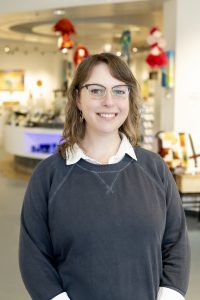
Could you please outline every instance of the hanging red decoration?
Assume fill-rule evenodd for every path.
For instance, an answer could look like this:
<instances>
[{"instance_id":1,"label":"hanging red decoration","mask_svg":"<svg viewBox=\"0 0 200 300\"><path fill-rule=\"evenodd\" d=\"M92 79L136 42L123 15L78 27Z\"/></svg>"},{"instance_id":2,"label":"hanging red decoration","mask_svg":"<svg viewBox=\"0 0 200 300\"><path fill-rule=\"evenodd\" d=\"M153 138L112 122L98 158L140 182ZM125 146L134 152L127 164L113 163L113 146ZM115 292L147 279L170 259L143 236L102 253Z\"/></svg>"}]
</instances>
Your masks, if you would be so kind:
<instances>
[{"instance_id":1,"label":"hanging red decoration","mask_svg":"<svg viewBox=\"0 0 200 300\"><path fill-rule=\"evenodd\" d=\"M73 48L74 44L72 40L71 40L69 35L68 34L64 34L58 38L58 47L61 51L65 52L64 49L69 49Z\"/></svg>"},{"instance_id":2,"label":"hanging red decoration","mask_svg":"<svg viewBox=\"0 0 200 300\"><path fill-rule=\"evenodd\" d=\"M69 34L74 34L76 33L75 28L69 19L60 19L54 26L54 31L60 32L62 34L66 34L71 35Z\"/></svg>"},{"instance_id":3,"label":"hanging red decoration","mask_svg":"<svg viewBox=\"0 0 200 300\"><path fill-rule=\"evenodd\" d=\"M168 64L168 59L166 54L163 48L165 47L166 43L166 42L163 37L161 32L160 31L157 27L153 27L150 31L150 33L147 39L147 41L150 46L150 52L146 59L146 61L150 66L151 68L162 67Z\"/></svg>"},{"instance_id":4,"label":"hanging red decoration","mask_svg":"<svg viewBox=\"0 0 200 300\"><path fill-rule=\"evenodd\" d=\"M76 49L74 53L73 58L75 65L78 65L82 60L88 56L89 56L89 52L87 48L81 45L79 45Z\"/></svg>"},{"instance_id":5,"label":"hanging red decoration","mask_svg":"<svg viewBox=\"0 0 200 300\"><path fill-rule=\"evenodd\" d=\"M54 31L58 32L60 33L60 37L58 39L58 47L61 51L65 53L74 46L73 42L70 37L71 34L75 34L76 33L75 28L69 19L60 19L54 26Z\"/></svg>"}]
</instances>

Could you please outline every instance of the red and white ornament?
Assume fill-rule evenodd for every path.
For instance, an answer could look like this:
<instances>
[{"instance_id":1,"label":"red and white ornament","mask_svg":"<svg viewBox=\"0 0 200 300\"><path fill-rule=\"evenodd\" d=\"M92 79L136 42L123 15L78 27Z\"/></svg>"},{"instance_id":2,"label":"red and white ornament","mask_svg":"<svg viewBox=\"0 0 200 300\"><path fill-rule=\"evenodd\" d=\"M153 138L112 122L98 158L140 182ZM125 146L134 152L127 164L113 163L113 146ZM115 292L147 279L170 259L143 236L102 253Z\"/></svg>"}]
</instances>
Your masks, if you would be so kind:
<instances>
[{"instance_id":1,"label":"red and white ornament","mask_svg":"<svg viewBox=\"0 0 200 300\"><path fill-rule=\"evenodd\" d=\"M74 44L70 37L71 34L75 34L76 33L74 25L73 25L69 19L61 19L53 26L54 31L58 32L60 35L58 39L58 47L63 53L67 53L67 50L73 48Z\"/></svg>"},{"instance_id":2,"label":"red and white ornament","mask_svg":"<svg viewBox=\"0 0 200 300\"><path fill-rule=\"evenodd\" d=\"M74 62L76 66L83 60L88 56L89 56L89 50L87 48L82 45L78 45L78 46L75 51L73 57Z\"/></svg>"},{"instance_id":3,"label":"red and white ornament","mask_svg":"<svg viewBox=\"0 0 200 300\"><path fill-rule=\"evenodd\" d=\"M163 48L166 46L166 42L162 35L161 31L156 27L153 27L150 31L150 33L147 39L147 41L150 46L150 52L146 59L146 61L150 66L151 68L162 67L168 64L168 59L166 54Z\"/></svg>"}]
</instances>

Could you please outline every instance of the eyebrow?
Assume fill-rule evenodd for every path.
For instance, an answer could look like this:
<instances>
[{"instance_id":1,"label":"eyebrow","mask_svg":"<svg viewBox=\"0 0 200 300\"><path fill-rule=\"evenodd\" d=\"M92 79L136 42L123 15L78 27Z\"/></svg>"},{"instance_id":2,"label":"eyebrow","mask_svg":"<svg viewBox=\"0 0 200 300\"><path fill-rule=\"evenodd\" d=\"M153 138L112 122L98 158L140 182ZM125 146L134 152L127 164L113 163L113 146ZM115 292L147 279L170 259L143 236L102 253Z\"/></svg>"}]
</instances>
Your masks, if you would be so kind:
<instances>
[{"instance_id":1,"label":"eyebrow","mask_svg":"<svg viewBox=\"0 0 200 300\"><path fill-rule=\"evenodd\" d=\"M106 88L104 85L96 83L90 83L82 85L84 86L88 86L95 85L100 86L104 88ZM117 84L119 85L115 85L112 87L111 88L122 86L130 86L127 84Z\"/></svg>"},{"instance_id":2,"label":"eyebrow","mask_svg":"<svg viewBox=\"0 0 200 300\"><path fill-rule=\"evenodd\" d=\"M88 86L95 85L100 86L104 88L106 88L106 87L100 84L96 83L87 83L89 84L84 84L84 86Z\"/></svg>"}]
</instances>

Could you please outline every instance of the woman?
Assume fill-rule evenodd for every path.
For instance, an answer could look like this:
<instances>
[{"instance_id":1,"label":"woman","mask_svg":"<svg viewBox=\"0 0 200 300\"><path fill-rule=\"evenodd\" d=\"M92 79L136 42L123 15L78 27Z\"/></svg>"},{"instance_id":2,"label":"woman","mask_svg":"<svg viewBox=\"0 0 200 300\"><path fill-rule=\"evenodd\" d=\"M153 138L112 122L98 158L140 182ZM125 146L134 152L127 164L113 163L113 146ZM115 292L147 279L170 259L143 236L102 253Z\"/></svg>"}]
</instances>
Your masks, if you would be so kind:
<instances>
[{"instance_id":1,"label":"woman","mask_svg":"<svg viewBox=\"0 0 200 300\"><path fill-rule=\"evenodd\" d=\"M158 155L136 146L139 114L138 109L139 92L137 82L125 62L113 54L105 53L88 57L79 66L69 90L65 124L62 141L58 153L41 162L33 173L25 196L21 218L20 251L20 267L23 280L33 300L68 300L183 300L187 289L189 268L189 248L184 214L174 181L167 167Z\"/></svg>"}]
</instances>

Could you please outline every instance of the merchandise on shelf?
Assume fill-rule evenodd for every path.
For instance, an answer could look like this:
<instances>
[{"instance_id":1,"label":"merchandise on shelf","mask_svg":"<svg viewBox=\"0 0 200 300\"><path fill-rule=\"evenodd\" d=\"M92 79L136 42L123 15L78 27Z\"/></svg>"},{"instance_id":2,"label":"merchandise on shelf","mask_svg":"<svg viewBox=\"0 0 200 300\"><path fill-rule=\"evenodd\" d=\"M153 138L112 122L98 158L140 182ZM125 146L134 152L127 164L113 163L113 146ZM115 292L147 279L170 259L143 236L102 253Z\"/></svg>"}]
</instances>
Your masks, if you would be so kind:
<instances>
[{"instance_id":1,"label":"merchandise on shelf","mask_svg":"<svg viewBox=\"0 0 200 300\"><path fill-rule=\"evenodd\" d=\"M35 127L56 128L63 128L64 120L64 115L60 114L57 112L53 110L44 111L44 110L40 108L36 108L32 110L30 110L26 107L17 107L19 108L11 109L10 111L7 118L6 123L8 125L12 125L26 127Z\"/></svg>"},{"instance_id":2,"label":"merchandise on shelf","mask_svg":"<svg viewBox=\"0 0 200 300\"><path fill-rule=\"evenodd\" d=\"M142 120L141 127L141 143L143 147L149 150L153 150L154 148L155 137L154 128L154 100L153 98L149 98L149 100L146 100L143 104L141 110L141 122Z\"/></svg>"},{"instance_id":3,"label":"merchandise on shelf","mask_svg":"<svg viewBox=\"0 0 200 300\"><path fill-rule=\"evenodd\" d=\"M158 142L158 151L168 165L170 169L172 169L175 173L179 172L190 173L196 172L200 172L200 142L199 145L196 141L198 141L200 136L195 135L191 133L165 132L160 132L157 134Z\"/></svg>"}]
</instances>

